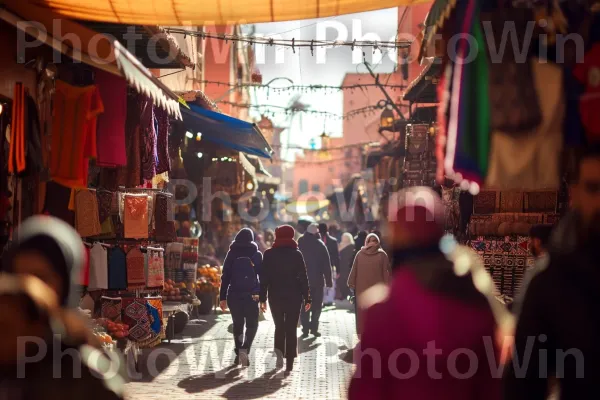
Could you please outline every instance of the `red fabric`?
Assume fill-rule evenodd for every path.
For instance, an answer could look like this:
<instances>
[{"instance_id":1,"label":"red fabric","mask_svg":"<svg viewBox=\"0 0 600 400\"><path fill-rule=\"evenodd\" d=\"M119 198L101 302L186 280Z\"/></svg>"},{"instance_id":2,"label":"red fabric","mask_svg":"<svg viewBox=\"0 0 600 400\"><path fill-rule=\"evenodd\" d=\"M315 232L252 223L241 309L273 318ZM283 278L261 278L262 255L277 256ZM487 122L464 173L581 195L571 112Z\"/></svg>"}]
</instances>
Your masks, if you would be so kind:
<instances>
[{"instance_id":1,"label":"red fabric","mask_svg":"<svg viewBox=\"0 0 600 400\"><path fill-rule=\"evenodd\" d=\"M600 44L595 44L585 55L584 62L576 66L573 71L574 76L585 86L585 93L581 96L580 103L580 108L581 120L590 141L596 141L600 140L600 114L598 111L600 108Z\"/></svg>"},{"instance_id":2,"label":"red fabric","mask_svg":"<svg viewBox=\"0 0 600 400\"><path fill-rule=\"evenodd\" d=\"M489 308L472 306L464 302L430 292L419 283L410 268L402 268L395 276L389 297L385 302L374 305L366 313L365 329L355 353L357 368L349 388L349 400L377 399L462 400L499 400L501 395L501 369L494 378L490 364L497 366L499 359L495 344L496 327L494 318ZM469 378L452 377L451 370L465 375L469 368L476 372ZM478 364L476 370L474 362L469 365L465 349L476 355ZM381 370L374 369L373 358L381 358ZM399 353L398 349L403 349L403 353ZM392 368L388 367L391 359ZM432 347L427 351L429 343ZM430 372L441 374L436 376Z\"/></svg>"},{"instance_id":3,"label":"red fabric","mask_svg":"<svg viewBox=\"0 0 600 400\"><path fill-rule=\"evenodd\" d=\"M272 247L274 248L285 247L289 247L297 249L299 244L294 240L295 232L294 228L288 225L283 225L275 229L275 240Z\"/></svg>"},{"instance_id":4,"label":"red fabric","mask_svg":"<svg viewBox=\"0 0 600 400\"><path fill-rule=\"evenodd\" d=\"M121 77L99 70L95 73L96 82L104 105L104 113L98 118L96 138L97 142L97 166L108 167L126 166L127 164L125 141L125 130L127 114L127 82Z\"/></svg>"},{"instance_id":5,"label":"red fabric","mask_svg":"<svg viewBox=\"0 0 600 400\"><path fill-rule=\"evenodd\" d=\"M90 250L89 248L85 246L85 253L84 251L85 262L83 268L81 272L81 285L84 286L88 286L89 284L90 270Z\"/></svg>"}]
</instances>

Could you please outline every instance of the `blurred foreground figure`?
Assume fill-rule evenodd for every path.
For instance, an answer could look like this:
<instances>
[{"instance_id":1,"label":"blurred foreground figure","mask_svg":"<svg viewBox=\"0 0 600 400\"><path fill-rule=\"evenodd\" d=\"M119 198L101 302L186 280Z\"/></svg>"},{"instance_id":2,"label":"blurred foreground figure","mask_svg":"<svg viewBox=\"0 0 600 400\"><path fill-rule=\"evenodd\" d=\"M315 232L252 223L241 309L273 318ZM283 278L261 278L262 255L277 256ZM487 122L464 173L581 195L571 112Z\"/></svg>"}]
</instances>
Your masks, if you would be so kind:
<instances>
[{"instance_id":1,"label":"blurred foreground figure","mask_svg":"<svg viewBox=\"0 0 600 400\"><path fill-rule=\"evenodd\" d=\"M3 260L0 278L0 326L4 327L0 331L0 397L13 400L38 399L121 399L124 381L119 375L120 361L118 357L109 357L101 348L74 309L77 305L79 297L75 287L83 261L83 244L75 231L63 222L52 217L38 216L29 219L20 227L18 239Z\"/></svg>"},{"instance_id":2,"label":"blurred foreground figure","mask_svg":"<svg viewBox=\"0 0 600 400\"><path fill-rule=\"evenodd\" d=\"M554 230L549 243L549 262L536 271L537 275L532 277L524 297L516 330L513 362L509 364L506 375L505 399L509 400L530 399L544 399L549 391L549 379L557 377L560 389L559 399L579 399L598 398L598 378L600 374L600 315L598 311L600 306L600 147L591 147L580 161L577 182L572 191L572 212L562 219Z\"/></svg>"},{"instance_id":3,"label":"blurred foreground figure","mask_svg":"<svg viewBox=\"0 0 600 400\"><path fill-rule=\"evenodd\" d=\"M388 300L371 307L367 312L362 336L354 355L357 368L349 389L349 399L392 399L396 398L426 400L450 399L463 400L494 400L500 398L501 379L494 379L489 363L498 366L494 339L496 324L488 299L476 289L470 274L456 275L452 264L440 249L440 242L444 234L443 205L438 195L429 188L410 188L398 193L394 203L399 205L398 211L389 215L397 215L397 221L390 222L388 242L393 250L394 275ZM494 375L500 375L498 368Z\"/></svg>"}]
</instances>

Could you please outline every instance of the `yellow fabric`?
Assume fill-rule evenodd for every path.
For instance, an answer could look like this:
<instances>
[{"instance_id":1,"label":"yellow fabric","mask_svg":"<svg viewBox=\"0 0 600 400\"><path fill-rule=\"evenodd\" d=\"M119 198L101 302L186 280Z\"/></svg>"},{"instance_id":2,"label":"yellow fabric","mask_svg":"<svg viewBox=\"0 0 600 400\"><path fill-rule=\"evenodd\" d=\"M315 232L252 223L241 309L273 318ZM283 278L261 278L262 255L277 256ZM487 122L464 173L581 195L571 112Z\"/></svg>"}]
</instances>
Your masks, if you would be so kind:
<instances>
[{"instance_id":1,"label":"yellow fabric","mask_svg":"<svg viewBox=\"0 0 600 400\"><path fill-rule=\"evenodd\" d=\"M430 2L432 0L315 0L300 2L293 0L221 0L201 2L194 0L154 0L150 2L139 0L30 0L23 2L48 8L68 18L128 24L181 26L206 25L227 25L320 18Z\"/></svg>"}]
</instances>

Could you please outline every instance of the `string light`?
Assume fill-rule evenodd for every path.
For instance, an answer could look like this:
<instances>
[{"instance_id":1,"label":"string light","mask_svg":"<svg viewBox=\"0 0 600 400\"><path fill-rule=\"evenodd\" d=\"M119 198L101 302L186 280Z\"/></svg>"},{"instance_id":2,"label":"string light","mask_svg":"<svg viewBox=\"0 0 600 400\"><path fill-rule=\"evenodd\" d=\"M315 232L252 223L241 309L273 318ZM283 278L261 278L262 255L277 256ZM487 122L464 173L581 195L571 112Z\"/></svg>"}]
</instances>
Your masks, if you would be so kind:
<instances>
[{"instance_id":1,"label":"string light","mask_svg":"<svg viewBox=\"0 0 600 400\"><path fill-rule=\"evenodd\" d=\"M265 37L225 34L218 34L201 31L196 31L179 28L164 28L165 33L170 33L187 35L204 39L212 39L253 44L283 47L291 47L294 52L296 48L310 48L312 55L314 49L320 47L348 47L353 50L356 48L372 48L373 50L390 49L400 49L410 47L412 41L407 40L391 41L356 41L358 40L349 41L312 40L280 39Z\"/></svg>"},{"instance_id":2,"label":"string light","mask_svg":"<svg viewBox=\"0 0 600 400\"><path fill-rule=\"evenodd\" d=\"M249 83L236 84L220 81L203 80L198 83L210 85L222 86L228 88L246 88L265 89L277 93L290 91L297 92L311 92L324 90L327 91L360 90L364 88L374 87L378 87L378 85L374 83L357 84L336 86L326 85L291 85L279 87L272 87L271 84ZM381 84L385 88L402 90L406 89L406 85L392 84Z\"/></svg>"}]
</instances>

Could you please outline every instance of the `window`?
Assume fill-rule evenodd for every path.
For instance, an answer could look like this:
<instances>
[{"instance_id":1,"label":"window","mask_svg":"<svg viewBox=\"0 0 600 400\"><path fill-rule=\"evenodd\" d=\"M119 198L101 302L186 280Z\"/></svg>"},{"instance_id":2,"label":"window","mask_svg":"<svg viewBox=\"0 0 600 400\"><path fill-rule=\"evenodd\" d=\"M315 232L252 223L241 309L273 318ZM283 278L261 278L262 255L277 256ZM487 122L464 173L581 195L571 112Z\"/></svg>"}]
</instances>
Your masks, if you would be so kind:
<instances>
[{"instance_id":1,"label":"window","mask_svg":"<svg viewBox=\"0 0 600 400\"><path fill-rule=\"evenodd\" d=\"M308 181L304 179L299 181L299 185L298 188L299 194L303 194L308 192Z\"/></svg>"},{"instance_id":2,"label":"window","mask_svg":"<svg viewBox=\"0 0 600 400\"><path fill-rule=\"evenodd\" d=\"M318 184L313 184L312 187L312 191L315 192L319 192L320 190L320 185Z\"/></svg>"}]
</instances>

